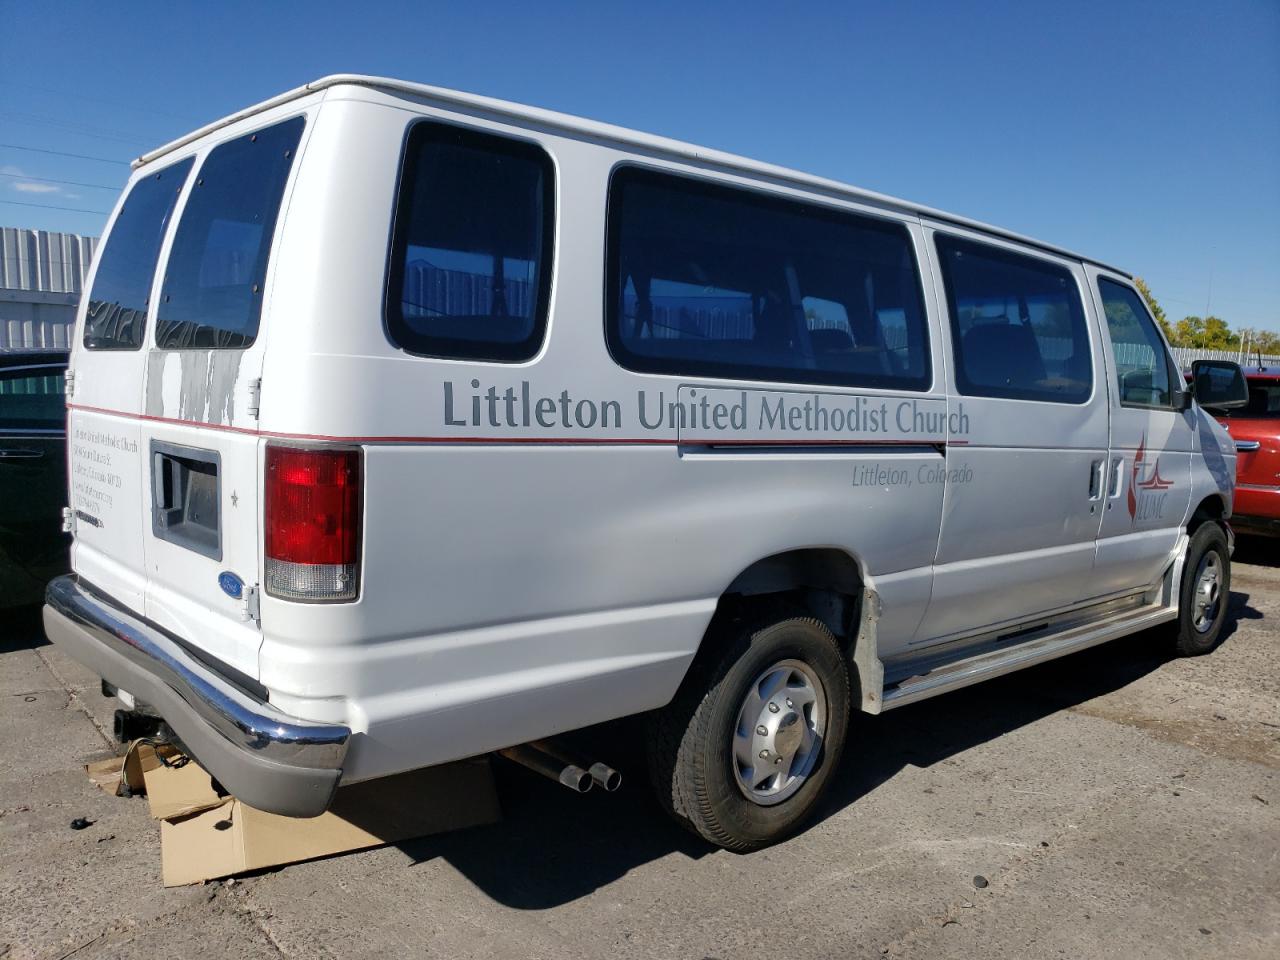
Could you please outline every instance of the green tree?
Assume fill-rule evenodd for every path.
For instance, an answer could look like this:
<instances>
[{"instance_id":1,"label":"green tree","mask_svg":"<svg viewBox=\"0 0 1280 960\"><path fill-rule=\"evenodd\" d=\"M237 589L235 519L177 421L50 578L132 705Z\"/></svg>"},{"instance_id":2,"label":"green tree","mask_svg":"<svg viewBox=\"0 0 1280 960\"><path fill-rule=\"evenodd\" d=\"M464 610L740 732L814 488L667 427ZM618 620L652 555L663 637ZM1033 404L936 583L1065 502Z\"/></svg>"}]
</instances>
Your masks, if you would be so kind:
<instances>
[{"instance_id":1,"label":"green tree","mask_svg":"<svg viewBox=\"0 0 1280 960\"><path fill-rule=\"evenodd\" d=\"M1226 322L1217 316L1210 316L1205 319L1204 326L1205 347L1208 349L1223 350L1235 349L1239 347L1240 341L1238 334L1234 333Z\"/></svg>"},{"instance_id":2,"label":"green tree","mask_svg":"<svg viewBox=\"0 0 1280 960\"><path fill-rule=\"evenodd\" d=\"M1134 278L1135 285L1145 301L1148 308L1167 338L1172 342L1175 338L1175 332L1168 320L1164 311L1155 298L1145 281L1141 278Z\"/></svg>"},{"instance_id":3,"label":"green tree","mask_svg":"<svg viewBox=\"0 0 1280 960\"><path fill-rule=\"evenodd\" d=\"M1203 319L1198 316L1187 316L1177 323L1174 333L1175 345L1214 350L1225 350L1238 349L1240 345L1240 338L1223 319L1213 316Z\"/></svg>"},{"instance_id":4,"label":"green tree","mask_svg":"<svg viewBox=\"0 0 1280 960\"><path fill-rule=\"evenodd\" d=\"M1174 332L1172 339L1175 345L1189 347L1199 347L1204 346L1202 342L1204 330L1203 320L1198 316L1188 316L1177 322Z\"/></svg>"}]
</instances>

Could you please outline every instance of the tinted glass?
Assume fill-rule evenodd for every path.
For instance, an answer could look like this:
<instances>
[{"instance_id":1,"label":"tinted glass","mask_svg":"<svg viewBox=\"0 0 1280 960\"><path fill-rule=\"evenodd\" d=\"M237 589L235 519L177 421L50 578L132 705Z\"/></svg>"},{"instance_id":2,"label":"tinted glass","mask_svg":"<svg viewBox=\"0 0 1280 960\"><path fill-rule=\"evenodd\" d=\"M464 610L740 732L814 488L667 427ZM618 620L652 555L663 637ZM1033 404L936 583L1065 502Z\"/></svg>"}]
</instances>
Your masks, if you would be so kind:
<instances>
[{"instance_id":1,"label":"tinted glass","mask_svg":"<svg viewBox=\"0 0 1280 960\"><path fill-rule=\"evenodd\" d=\"M0 370L0 428L46 430L62 430L65 422L65 388L62 368L46 367L35 370Z\"/></svg>"},{"instance_id":2,"label":"tinted glass","mask_svg":"<svg viewBox=\"0 0 1280 960\"><path fill-rule=\"evenodd\" d=\"M145 332L151 290L160 246L179 194L194 162L189 158L136 182L127 195L101 253L86 312L84 344L89 350L136 349L141 346Z\"/></svg>"},{"instance_id":3,"label":"tinted glass","mask_svg":"<svg viewBox=\"0 0 1280 960\"><path fill-rule=\"evenodd\" d=\"M439 124L418 122L409 134L396 216L386 310L389 332L394 343L412 352L441 357L510 361L526 360L538 351L545 330L552 244L553 174L549 157L537 146Z\"/></svg>"},{"instance_id":4,"label":"tinted glass","mask_svg":"<svg viewBox=\"0 0 1280 960\"><path fill-rule=\"evenodd\" d=\"M610 190L607 336L616 360L632 370L690 375L926 390L930 382L928 343L916 263L906 228L899 224L648 171L625 167L615 175Z\"/></svg>"},{"instance_id":5,"label":"tinted glass","mask_svg":"<svg viewBox=\"0 0 1280 960\"><path fill-rule=\"evenodd\" d=\"M1092 391L1092 365L1086 321L1077 283L1068 269L1040 259L938 233L936 240L948 300L958 389L964 395L1071 403L1084 403Z\"/></svg>"},{"instance_id":6,"label":"tinted glass","mask_svg":"<svg viewBox=\"0 0 1280 960\"><path fill-rule=\"evenodd\" d=\"M1249 403L1246 407L1231 411L1232 415L1239 417L1276 419L1280 417L1280 383L1269 383L1251 382L1249 386Z\"/></svg>"},{"instance_id":7,"label":"tinted glass","mask_svg":"<svg viewBox=\"0 0 1280 960\"><path fill-rule=\"evenodd\" d=\"M156 346L168 349L244 348L251 344L257 335L267 263L283 192L305 121L300 116L215 147L200 167L177 228L166 271L157 316Z\"/></svg>"},{"instance_id":8,"label":"tinted glass","mask_svg":"<svg viewBox=\"0 0 1280 960\"><path fill-rule=\"evenodd\" d=\"M1110 335L1121 404L1136 406L1169 406L1172 401L1171 387L1174 381L1165 347L1141 298L1135 290L1119 283L1099 277L1098 284Z\"/></svg>"}]
</instances>

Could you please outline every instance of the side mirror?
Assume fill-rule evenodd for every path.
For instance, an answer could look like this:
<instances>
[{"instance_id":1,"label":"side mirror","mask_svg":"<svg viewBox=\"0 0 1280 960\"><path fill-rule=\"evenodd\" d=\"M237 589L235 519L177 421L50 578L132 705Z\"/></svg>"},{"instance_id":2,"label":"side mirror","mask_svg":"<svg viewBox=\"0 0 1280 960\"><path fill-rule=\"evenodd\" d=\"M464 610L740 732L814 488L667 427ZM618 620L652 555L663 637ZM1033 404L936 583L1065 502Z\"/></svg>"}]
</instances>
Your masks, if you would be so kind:
<instances>
[{"instance_id":1,"label":"side mirror","mask_svg":"<svg viewBox=\"0 0 1280 960\"><path fill-rule=\"evenodd\" d=\"M1203 408L1228 409L1246 406L1249 400L1248 388L1242 369L1236 362L1219 360L1196 360L1192 366L1192 386L1196 400Z\"/></svg>"}]
</instances>

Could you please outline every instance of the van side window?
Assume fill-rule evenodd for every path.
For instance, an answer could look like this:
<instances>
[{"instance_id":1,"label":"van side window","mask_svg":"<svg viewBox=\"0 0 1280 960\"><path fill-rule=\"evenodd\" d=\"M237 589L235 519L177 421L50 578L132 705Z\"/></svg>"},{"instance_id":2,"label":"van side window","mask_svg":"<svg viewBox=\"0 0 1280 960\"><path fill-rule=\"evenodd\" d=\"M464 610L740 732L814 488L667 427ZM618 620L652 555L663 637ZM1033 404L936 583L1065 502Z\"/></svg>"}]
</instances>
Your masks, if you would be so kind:
<instances>
[{"instance_id":1,"label":"van side window","mask_svg":"<svg viewBox=\"0 0 1280 960\"><path fill-rule=\"evenodd\" d=\"M1078 285L1069 269L1042 259L939 233L936 242L949 308L958 391L964 395L1080 404L1088 400L1094 383L1087 325Z\"/></svg>"},{"instance_id":2,"label":"van side window","mask_svg":"<svg viewBox=\"0 0 1280 960\"><path fill-rule=\"evenodd\" d=\"M411 128L405 151L391 252L386 309L387 327L393 343L413 353L446 358L516 362L531 358L542 345L548 307L554 209L554 174L549 156L536 145L433 122L419 122Z\"/></svg>"},{"instance_id":3,"label":"van side window","mask_svg":"<svg viewBox=\"0 0 1280 960\"><path fill-rule=\"evenodd\" d=\"M149 308L149 301L161 243L177 200L193 164L193 159L188 158L137 181L126 197L101 253L92 289L89 294L83 338L85 347L90 350L138 349L142 345Z\"/></svg>"},{"instance_id":4,"label":"van side window","mask_svg":"<svg viewBox=\"0 0 1280 960\"><path fill-rule=\"evenodd\" d=\"M304 118L297 117L216 146L200 166L176 231L168 262L157 313L156 346L163 349L234 349L248 347L257 337L267 265L283 192L304 125Z\"/></svg>"},{"instance_id":5,"label":"van side window","mask_svg":"<svg viewBox=\"0 0 1280 960\"><path fill-rule=\"evenodd\" d=\"M1108 327L1115 364L1121 405L1166 408L1172 404L1172 386L1174 378L1165 346L1139 295L1132 288L1100 276L1098 286Z\"/></svg>"},{"instance_id":6,"label":"van side window","mask_svg":"<svg viewBox=\"0 0 1280 960\"><path fill-rule=\"evenodd\" d=\"M612 354L621 365L636 371L701 376L922 390L930 386L929 349L920 282L909 234L902 224L633 167L622 167L613 177L609 199L606 334Z\"/></svg>"}]
</instances>

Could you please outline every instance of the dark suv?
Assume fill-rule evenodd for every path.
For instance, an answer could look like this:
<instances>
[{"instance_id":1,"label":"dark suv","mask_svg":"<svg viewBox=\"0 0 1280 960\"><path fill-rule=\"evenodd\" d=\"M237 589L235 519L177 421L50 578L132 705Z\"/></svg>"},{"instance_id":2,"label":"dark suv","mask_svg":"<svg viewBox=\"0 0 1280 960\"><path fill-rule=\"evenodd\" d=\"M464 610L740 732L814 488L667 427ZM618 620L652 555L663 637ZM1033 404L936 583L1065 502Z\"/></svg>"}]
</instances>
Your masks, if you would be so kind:
<instances>
[{"instance_id":1,"label":"dark suv","mask_svg":"<svg viewBox=\"0 0 1280 960\"><path fill-rule=\"evenodd\" d=\"M69 356L63 353L0 353L0 609L41 602L46 582L69 568L68 556L69 536L62 532L62 510L67 501L64 377Z\"/></svg>"}]
</instances>

